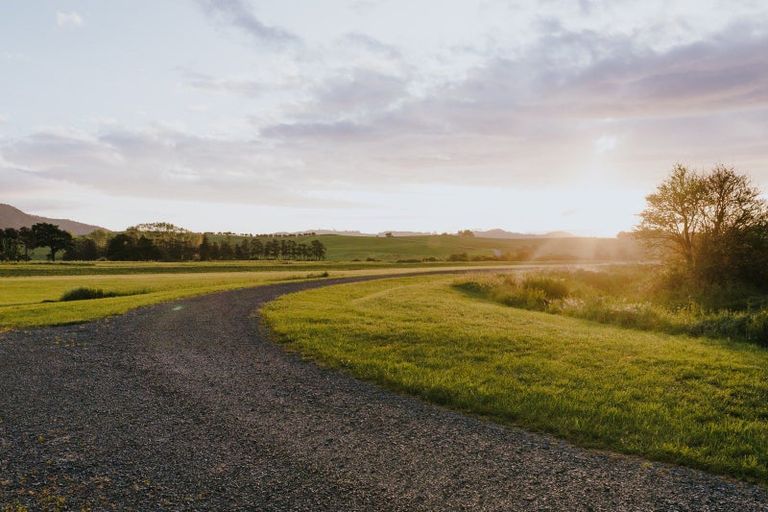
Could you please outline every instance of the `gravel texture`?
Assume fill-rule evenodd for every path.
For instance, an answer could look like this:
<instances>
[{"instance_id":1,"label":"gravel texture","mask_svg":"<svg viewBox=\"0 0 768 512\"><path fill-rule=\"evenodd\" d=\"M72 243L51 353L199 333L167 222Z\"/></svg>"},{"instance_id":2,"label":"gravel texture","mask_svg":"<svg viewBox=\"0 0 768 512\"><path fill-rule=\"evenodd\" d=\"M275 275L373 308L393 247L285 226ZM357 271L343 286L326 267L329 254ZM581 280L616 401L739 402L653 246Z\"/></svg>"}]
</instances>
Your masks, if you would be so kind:
<instances>
[{"instance_id":1,"label":"gravel texture","mask_svg":"<svg viewBox=\"0 0 768 512\"><path fill-rule=\"evenodd\" d=\"M305 361L270 342L254 311L262 304L285 293L354 279L332 279L321 282L292 283L221 293L138 309L125 315L76 326L17 331L0 334L0 507L22 504L33 510L304 510L308 511L385 510L558 510L768 511L768 490L693 470L580 448L548 436L497 425L404 397Z\"/></svg>"}]
</instances>

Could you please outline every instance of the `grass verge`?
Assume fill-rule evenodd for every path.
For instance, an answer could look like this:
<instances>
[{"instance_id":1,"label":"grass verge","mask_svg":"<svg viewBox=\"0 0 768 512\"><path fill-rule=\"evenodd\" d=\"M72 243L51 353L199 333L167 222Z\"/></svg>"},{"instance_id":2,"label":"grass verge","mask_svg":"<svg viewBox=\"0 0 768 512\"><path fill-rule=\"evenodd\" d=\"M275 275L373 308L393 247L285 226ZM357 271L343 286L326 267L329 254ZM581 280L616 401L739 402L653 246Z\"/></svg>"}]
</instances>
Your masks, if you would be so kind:
<instances>
[{"instance_id":1,"label":"grass verge","mask_svg":"<svg viewBox=\"0 0 768 512\"><path fill-rule=\"evenodd\" d=\"M517 309L471 297L453 287L454 278L432 276L341 285L284 296L266 307L263 313L276 334L287 346L330 366L343 368L355 376L453 408L490 417L498 421L552 433L586 447L598 447L693 467L768 484L768 351L748 344L624 329L579 319Z\"/></svg>"}]
</instances>

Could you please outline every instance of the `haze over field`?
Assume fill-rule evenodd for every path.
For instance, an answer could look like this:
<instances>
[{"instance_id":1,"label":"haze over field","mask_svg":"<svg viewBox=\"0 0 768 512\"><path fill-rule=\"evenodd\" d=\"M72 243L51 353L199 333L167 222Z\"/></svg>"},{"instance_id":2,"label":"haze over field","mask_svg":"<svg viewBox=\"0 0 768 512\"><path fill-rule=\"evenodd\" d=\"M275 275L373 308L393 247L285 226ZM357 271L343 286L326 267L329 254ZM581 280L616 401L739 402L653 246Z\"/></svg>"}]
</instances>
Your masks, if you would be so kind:
<instances>
[{"instance_id":1,"label":"haze over field","mask_svg":"<svg viewBox=\"0 0 768 512\"><path fill-rule=\"evenodd\" d=\"M724 162L752 175L757 185L768 186L768 10L761 1L535 1L481 0L471 2L344 0L323 1L189 0L179 2L3 1L0 12L0 201L49 217L75 219L117 230L141 222L164 220L199 231L271 232L322 228L371 232L398 230L435 232L498 228L524 233L563 230L579 235L611 235L633 226L648 194L678 160L697 168Z\"/></svg>"}]
</instances>

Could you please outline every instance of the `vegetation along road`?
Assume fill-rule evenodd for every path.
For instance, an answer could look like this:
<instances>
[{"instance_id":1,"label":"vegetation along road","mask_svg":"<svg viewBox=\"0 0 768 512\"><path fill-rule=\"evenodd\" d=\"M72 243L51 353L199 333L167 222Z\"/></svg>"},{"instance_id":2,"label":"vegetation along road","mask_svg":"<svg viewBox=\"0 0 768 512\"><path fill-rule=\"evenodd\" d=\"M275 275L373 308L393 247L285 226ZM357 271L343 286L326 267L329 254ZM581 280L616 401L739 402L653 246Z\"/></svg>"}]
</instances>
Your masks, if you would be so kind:
<instances>
[{"instance_id":1,"label":"vegetation along road","mask_svg":"<svg viewBox=\"0 0 768 512\"><path fill-rule=\"evenodd\" d=\"M0 333L0 503L9 510L127 509L144 510L693 510L768 510L768 492L765 488L685 468L576 447L550 436L502 426L394 393L309 362L271 342L255 310L286 293L345 282L376 279L372 276L279 284L224 292L150 306L86 324Z\"/></svg>"}]
</instances>

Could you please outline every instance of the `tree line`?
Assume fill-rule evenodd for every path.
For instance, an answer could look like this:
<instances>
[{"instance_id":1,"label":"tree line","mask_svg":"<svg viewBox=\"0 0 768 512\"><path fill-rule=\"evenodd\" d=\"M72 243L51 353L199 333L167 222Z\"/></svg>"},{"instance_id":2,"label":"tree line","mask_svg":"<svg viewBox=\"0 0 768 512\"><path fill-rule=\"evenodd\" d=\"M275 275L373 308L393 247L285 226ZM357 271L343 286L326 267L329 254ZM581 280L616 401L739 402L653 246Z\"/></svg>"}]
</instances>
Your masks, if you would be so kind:
<instances>
[{"instance_id":1,"label":"tree line","mask_svg":"<svg viewBox=\"0 0 768 512\"><path fill-rule=\"evenodd\" d=\"M18 229L10 228L0 229L0 261L12 261L29 260L31 252L38 247L47 247L49 251L49 259L55 262L57 253L70 247L73 238L71 234L50 223L37 223L30 227L23 227Z\"/></svg>"},{"instance_id":2,"label":"tree line","mask_svg":"<svg viewBox=\"0 0 768 512\"><path fill-rule=\"evenodd\" d=\"M104 260L121 261L184 261L243 260L247 259L264 260L323 260L326 256L326 247L318 240L302 242L285 237L261 237L245 235L236 238L195 233L168 223L143 224L132 227L121 233L110 233L100 230L86 236L74 237L52 224L40 223L29 228L13 229L0 229L0 261L16 261L29 260L33 249L40 247L48 247L48 260L55 261L58 254L63 251L63 260L82 261Z\"/></svg>"}]
</instances>

